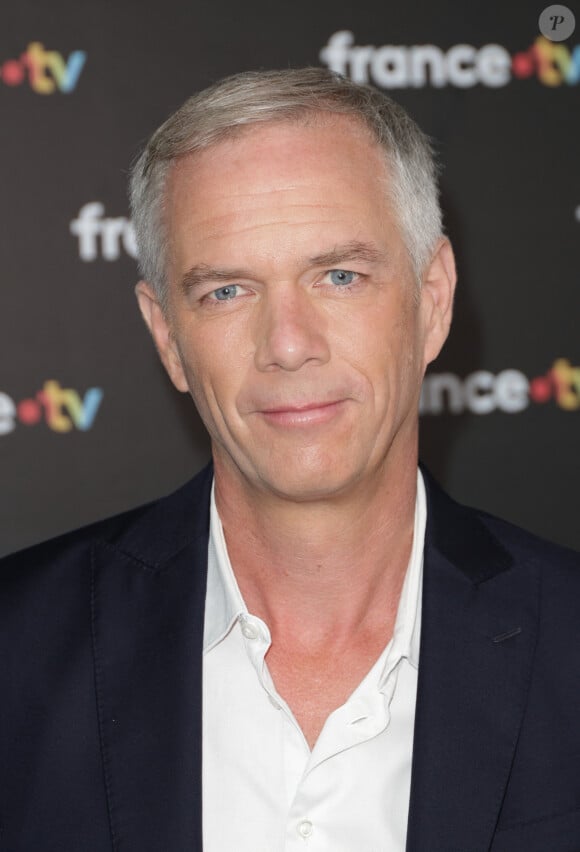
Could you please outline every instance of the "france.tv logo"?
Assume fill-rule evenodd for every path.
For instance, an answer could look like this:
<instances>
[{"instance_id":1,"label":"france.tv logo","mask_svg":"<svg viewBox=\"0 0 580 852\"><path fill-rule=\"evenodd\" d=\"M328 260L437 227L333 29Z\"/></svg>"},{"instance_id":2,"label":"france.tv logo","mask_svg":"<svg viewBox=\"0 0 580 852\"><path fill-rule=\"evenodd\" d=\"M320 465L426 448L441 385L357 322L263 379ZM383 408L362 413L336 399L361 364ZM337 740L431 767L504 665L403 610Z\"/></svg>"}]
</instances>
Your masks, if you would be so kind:
<instances>
[{"instance_id":1,"label":"france.tv logo","mask_svg":"<svg viewBox=\"0 0 580 852\"><path fill-rule=\"evenodd\" d=\"M357 83L372 83L381 88L390 89L456 86L464 89L479 85L492 88L500 88L510 83L514 78L520 80L534 77L544 86L576 85L580 83L580 44L572 47L554 42L540 35L527 49L512 54L501 44L486 44L480 47L463 43L454 45L445 50L433 44L407 45L386 44L381 46L356 44L355 35L349 30L342 30L332 34L320 53L320 61L333 71L348 77Z\"/></svg>"},{"instance_id":2,"label":"france.tv logo","mask_svg":"<svg viewBox=\"0 0 580 852\"><path fill-rule=\"evenodd\" d=\"M103 390L97 387L89 388L82 397L76 390L62 387L58 381L48 379L34 396L15 402L8 394L0 392L0 436L6 435L14 431L18 424L33 426L43 422L54 432L67 433L73 430L88 431L93 425L103 398Z\"/></svg>"},{"instance_id":3,"label":"france.tv logo","mask_svg":"<svg viewBox=\"0 0 580 852\"><path fill-rule=\"evenodd\" d=\"M553 402L562 410L568 412L580 412L580 367L573 365L567 358L557 358L544 374L529 378L520 370L506 369L495 375L486 370L478 370L462 378L453 373L427 373L423 383L420 404L420 413L432 415L449 414L455 415L467 412L478 415L486 415L497 411L510 414L520 413L533 404L540 405Z\"/></svg>"},{"instance_id":4,"label":"france.tv logo","mask_svg":"<svg viewBox=\"0 0 580 852\"><path fill-rule=\"evenodd\" d=\"M58 92L66 94L74 91L86 62L87 54L81 50L76 50L70 53L66 60L59 52L45 49L41 42L31 42L26 49L18 58L5 60L0 66L0 79L6 86L15 87L27 82L33 91L39 94L52 94Z\"/></svg>"}]
</instances>

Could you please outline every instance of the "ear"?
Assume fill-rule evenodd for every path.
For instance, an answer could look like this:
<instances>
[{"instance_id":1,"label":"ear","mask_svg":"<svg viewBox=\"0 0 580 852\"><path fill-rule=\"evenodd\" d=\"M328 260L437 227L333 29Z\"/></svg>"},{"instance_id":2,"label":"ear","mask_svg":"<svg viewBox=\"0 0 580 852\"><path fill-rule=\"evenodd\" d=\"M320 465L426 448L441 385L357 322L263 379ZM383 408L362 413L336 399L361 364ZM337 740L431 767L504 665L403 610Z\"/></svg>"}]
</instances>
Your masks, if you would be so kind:
<instances>
[{"instance_id":1,"label":"ear","mask_svg":"<svg viewBox=\"0 0 580 852\"><path fill-rule=\"evenodd\" d=\"M442 238L438 245L423 279L421 294L421 307L424 324L424 363L425 367L437 357L449 333L453 310L453 301L457 277L456 273L455 260L451 244L447 238Z\"/></svg>"},{"instance_id":2,"label":"ear","mask_svg":"<svg viewBox=\"0 0 580 852\"><path fill-rule=\"evenodd\" d=\"M174 339L170 323L160 304L153 288L146 281L140 281L136 286L135 291L142 316L152 336L162 362L172 382L179 391L185 392L189 390L180 355Z\"/></svg>"}]
</instances>

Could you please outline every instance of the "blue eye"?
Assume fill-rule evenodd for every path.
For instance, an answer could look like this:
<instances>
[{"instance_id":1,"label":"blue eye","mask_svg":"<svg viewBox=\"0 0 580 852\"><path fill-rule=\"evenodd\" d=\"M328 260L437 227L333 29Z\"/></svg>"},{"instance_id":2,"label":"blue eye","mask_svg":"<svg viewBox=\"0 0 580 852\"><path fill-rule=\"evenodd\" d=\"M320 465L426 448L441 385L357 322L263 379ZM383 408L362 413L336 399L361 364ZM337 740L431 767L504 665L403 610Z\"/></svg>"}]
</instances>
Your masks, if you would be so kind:
<instances>
[{"instance_id":1,"label":"blue eye","mask_svg":"<svg viewBox=\"0 0 580 852\"><path fill-rule=\"evenodd\" d=\"M233 298L237 295L237 285L228 285L213 291L212 295L217 299L215 300L229 300Z\"/></svg>"},{"instance_id":2,"label":"blue eye","mask_svg":"<svg viewBox=\"0 0 580 852\"><path fill-rule=\"evenodd\" d=\"M329 272L330 279L333 284L340 285L348 285L352 283L355 277L355 273L347 270L336 269Z\"/></svg>"}]
</instances>

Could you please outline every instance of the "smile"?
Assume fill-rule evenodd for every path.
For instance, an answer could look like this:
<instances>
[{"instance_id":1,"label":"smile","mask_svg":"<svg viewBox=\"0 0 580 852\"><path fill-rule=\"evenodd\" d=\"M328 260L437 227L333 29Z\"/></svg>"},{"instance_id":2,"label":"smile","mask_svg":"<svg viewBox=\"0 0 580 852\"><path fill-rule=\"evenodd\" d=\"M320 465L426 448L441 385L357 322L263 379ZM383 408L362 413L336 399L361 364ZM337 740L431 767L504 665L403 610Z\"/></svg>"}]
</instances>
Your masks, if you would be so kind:
<instances>
[{"instance_id":1,"label":"smile","mask_svg":"<svg viewBox=\"0 0 580 852\"><path fill-rule=\"evenodd\" d=\"M345 400L340 400L327 403L314 402L303 405L289 406L283 406L272 409L262 410L258 413L271 425L292 427L316 425L330 421L342 410Z\"/></svg>"}]
</instances>

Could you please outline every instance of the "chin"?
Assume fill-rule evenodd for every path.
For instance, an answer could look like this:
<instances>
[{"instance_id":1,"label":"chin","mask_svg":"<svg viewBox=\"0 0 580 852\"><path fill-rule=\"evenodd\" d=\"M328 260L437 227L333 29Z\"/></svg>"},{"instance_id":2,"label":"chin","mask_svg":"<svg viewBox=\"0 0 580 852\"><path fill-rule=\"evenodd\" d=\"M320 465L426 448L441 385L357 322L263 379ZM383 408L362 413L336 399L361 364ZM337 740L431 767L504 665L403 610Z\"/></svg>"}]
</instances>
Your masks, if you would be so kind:
<instances>
[{"instance_id":1,"label":"chin","mask_svg":"<svg viewBox=\"0 0 580 852\"><path fill-rule=\"evenodd\" d=\"M322 486L319 477L316 482L298 481L285 482L271 481L264 483L267 489L281 499L293 503L311 503L329 500L341 493L346 488L345 484L337 485L329 483Z\"/></svg>"},{"instance_id":2,"label":"chin","mask_svg":"<svg viewBox=\"0 0 580 852\"><path fill-rule=\"evenodd\" d=\"M300 465L295 461L273 469L259 471L260 480L263 486L281 498L297 502L304 502L328 499L345 491L357 478L353 470L347 469L342 460L340 465L336 464Z\"/></svg>"}]
</instances>

